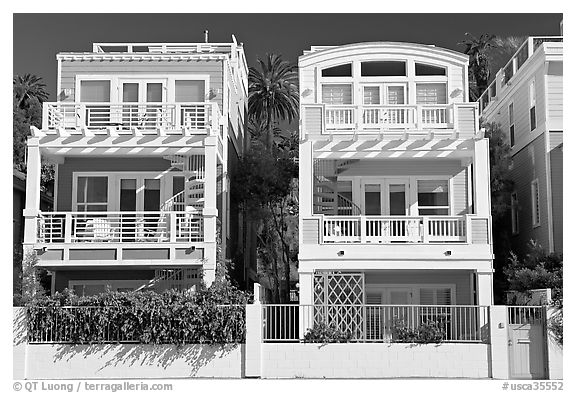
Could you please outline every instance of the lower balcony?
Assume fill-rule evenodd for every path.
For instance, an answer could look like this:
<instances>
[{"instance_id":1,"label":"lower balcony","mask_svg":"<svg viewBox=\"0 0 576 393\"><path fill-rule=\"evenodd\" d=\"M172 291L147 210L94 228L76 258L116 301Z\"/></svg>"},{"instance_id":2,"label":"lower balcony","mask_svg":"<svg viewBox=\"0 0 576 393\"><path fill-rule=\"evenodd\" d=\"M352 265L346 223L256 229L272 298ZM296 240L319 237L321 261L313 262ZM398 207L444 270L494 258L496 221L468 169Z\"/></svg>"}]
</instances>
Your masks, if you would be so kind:
<instances>
[{"instance_id":1,"label":"lower balcony","mask_svg":"<svg viewBox=\"0 0 576 393\"><path fill-rule=\"evenodd\" d=\"M408 244L427 243L472 243L489 244L489 219L485 217L479 217L475 215L450 216L334 216L317 215L310 218L303 219L303 243L332 244L344 243L361 244L379 244L404 243Z\"/></svg>"}]
</instances>

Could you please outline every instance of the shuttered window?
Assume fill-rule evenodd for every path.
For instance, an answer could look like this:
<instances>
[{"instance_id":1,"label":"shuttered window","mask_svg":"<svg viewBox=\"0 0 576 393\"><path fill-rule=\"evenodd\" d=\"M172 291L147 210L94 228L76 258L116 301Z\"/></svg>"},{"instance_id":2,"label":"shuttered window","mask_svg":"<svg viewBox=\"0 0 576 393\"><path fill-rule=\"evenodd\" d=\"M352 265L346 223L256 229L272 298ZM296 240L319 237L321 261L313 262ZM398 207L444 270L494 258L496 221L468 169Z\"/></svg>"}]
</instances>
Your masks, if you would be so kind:
<instances>
[{"instance_id":1,"label":"shuttered window","mask_svg":"<svg viewBox=\"0 0 576 393\"><path fill-rule=\"evenodd\" d=\"M416 94L417 104L425 105L442 104L447 104L446 89L446 83L418 83L416 86Z\"/></svg>"},{"instance_id":2,"label":"shuttered window","mask_svg":"<svg viewBox=\"0 0 576 393\"><path fill-rule=\"evenodd\" d=\"M85 80L80 82L80 98L81 102L110 102L110 80Z\"/></svg>"},{"instance_id":3,"label":"shuttered window","mask_svg":"<svg viewBox=\"0 0 576 393\"><path fill-rule=\"evenodd\" d=\"M322 103L326 104L339 105L348 105L352 104L352 86L349 84L323 84L322 87Z\"/></svg>"},{"instance_id":4,"label":"shuttered window","mask_svg":"<svg viewBox=\"0 0 576 393\"><path fill-rule=\"evenodd\" d=\"M420 288L420 305L438 305L440 306L451 305L452 301L451 296L451 288Z\"/></svg>"},{"instance_id":5,"label":"shuttered window","mask_svg":"<svg viewBox=\"0 0 576 393\"><path fill-rule=\"evenodd\" d=\"M398 105L405 104L404 89L404 87L400 86L389 86L388 89L388 95L387 97L389 106L390 105Z\"/></svg>"},{"instance_id":6,"label":"shuttered window","mask_svg":"<svg viewBox=\"0 0 576 393\"><path fill-rule=\"evenodd\" d=\"M379 105L380 103L380 87L378 86L365 86L363 90L363 103L366 105Z\"/></svg>"}]
</instances>

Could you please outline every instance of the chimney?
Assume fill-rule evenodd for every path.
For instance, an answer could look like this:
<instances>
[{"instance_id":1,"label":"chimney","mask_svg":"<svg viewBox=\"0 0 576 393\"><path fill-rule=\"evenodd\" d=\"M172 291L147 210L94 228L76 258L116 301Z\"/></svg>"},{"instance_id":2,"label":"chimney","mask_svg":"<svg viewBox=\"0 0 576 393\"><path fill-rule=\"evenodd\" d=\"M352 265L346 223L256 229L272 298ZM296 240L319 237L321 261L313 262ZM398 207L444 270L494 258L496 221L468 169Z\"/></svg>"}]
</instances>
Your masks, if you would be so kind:
<instances>
[{"instance_id":1,"label":"chimney","mask_svg":"<svg viewBox=\"0 0 576 393\"><path fill-rule=\"evenodd\" d=\"M204 42L207 43L208 43L208 30L204 30Z\"/></svg>"}]
</instances>

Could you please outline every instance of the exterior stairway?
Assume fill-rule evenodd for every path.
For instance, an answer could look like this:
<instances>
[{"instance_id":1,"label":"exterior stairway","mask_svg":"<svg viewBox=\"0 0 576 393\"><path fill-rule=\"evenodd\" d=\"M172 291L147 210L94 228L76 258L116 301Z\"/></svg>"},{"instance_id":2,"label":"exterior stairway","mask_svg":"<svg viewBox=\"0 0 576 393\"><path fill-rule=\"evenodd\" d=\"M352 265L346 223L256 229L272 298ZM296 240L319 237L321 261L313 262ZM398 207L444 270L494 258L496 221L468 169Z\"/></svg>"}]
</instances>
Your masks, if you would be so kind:
<instances>
[{"instance_id":1,"label":"exterior stairway","mask_svg":"<svg viewBox=\"0 0 576 393\"><path fill-rule=\"evenodd\" d=\"M362 214L360 208L349 199L338 192L338 174L342 172L354 164L357 160L347 160L343 161L329 160L316 160L314 164L314 191L313 195L314 199L314 213L317 214L346 216Z\"/></svg>"}]
</instances>

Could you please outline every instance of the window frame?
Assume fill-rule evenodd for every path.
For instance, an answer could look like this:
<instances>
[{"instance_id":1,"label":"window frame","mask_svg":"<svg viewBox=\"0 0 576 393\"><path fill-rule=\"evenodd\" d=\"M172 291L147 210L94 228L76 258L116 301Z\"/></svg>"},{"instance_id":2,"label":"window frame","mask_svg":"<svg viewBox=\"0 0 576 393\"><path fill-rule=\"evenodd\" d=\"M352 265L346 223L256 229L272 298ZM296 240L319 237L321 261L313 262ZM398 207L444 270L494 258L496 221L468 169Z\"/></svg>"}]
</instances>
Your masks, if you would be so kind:
<instances>
[{"instance_id":1,"label":"window frame","mask_svg":"<svg viewBox=\"0 0 576 393\"><path fill-rule=\"evenodd\" d=\"M509 133L509 139L510 147L513 147L515 144L515 128L514 107L514 103L513 101L509 103L508 108Z\"/></svg>"},{"instance_id":2,"label":"window frame","mask_svg":"<svg viewBox=\"0 0 576 393\"><path fill-rule=\"evenodd\" d=\"M432 80L428 81L423 79L424 80L419 80L415 81L414 85L415 93L415 100L414 105L425 106L439 106L448 105L449 100L448 89L448 81L438 81ZM444 88L446 101L445 103L441 103L429 104L418 103L418 85L424 85L424 84L428 85L433 84L444 85Z\"/></svg>"},{"instance_id":3,"label":"window frame","mask_svg":"<svg viewBox=\"0 0 576 393\"><path fill-rule=\"evenodd\" d=\"M371 106L396 106L407 105L406 103L408 98L407 95L407 83L395 82L387 83L389 82L376 83L372 82L370 83L361 83L361 89L362 105ZM366 104L364 100L364 89L367 87L377 87L379 90L379 104ZM390 87L401 87L403 90L404 103L400 104L389 104L389 96L388 92Z\"/></svg>"},{"instance_id":4,"label":"window frame","mask_svg":"<svg viewBox=\"0 0 576 393\"><path fill-rule=\"evenodd\" d=\"M326 105L333 105L337 106L342 105L355 105L354 83L352 81L339 83L322 81L320 87L321 89L319 94L320 102L321 104ZM326 85L343 85L350 86L350 90L351 102L350 104L343 104L325 103L323 100L323 92L324 86L328 86Z\"/></svg>"},{"instance_id":5,"label":"window frame","mask_svg":"<svg viewBox=\"0 0 576 393\"><path fill-rule=\"evenodd\" d=\"M412 204L415 206L418 216L434 216L429 214L423 214L419 211L422 209L447 209L447 214L437 216L453 216L453 200L452 177L443 176L439 176L421 177L415 176L415 199ZM448 206L420 206L418 199L418 181L446 181L448 190Z\"/></svg>"},{"instance_id":6,"label":"window frame","mask_svg":"<svg viewBox=\"0 0 576 393\"><path fill-rule=\"evenodd\" d=\"M516 190L512 191L510 196L511 200L511 231L514 236L520 233L519 211L519 207L518 194Z\"/></svg>"},{"instance_id":7,"label":"window frame","mask_svg":"<svg viewBox=\"0 0 576 393\"><path fill-rule=\"evenodd\" d=\"M105 206L105 208L102 212L110 211L111 199L111 188L112 188L109 175L105 173L92 173L74 172L73 176L72 193L72 211L76 212L96 212L98 211L83 210L79 211L79 205L84 206L85 210L88 206ZM92 202L78 201L79 179L84 177L89 178L107 178L107 191L106 202Z\"/></svg>"},{"instance_id":8,"label":"window frame","mask_svg":"<svg viewBox=\"0 0 576 393\"><path fill-rule=\"evenodd\" d=\"M535 78L530 80L529 91L529 123L531 132L535 130L537 126L536 107L536 91Z\"/></svg>"},{"instance_id":9,"label":"window frame","mask_svg":"<svg viewBox=\"0 0 576 393\"><path fill-rule=\"evenodd\" d=\"M539 227L541 224L540 198L539 186L539 182L538 178L531 181L531 202L532 224L533 228Z\"/></svg>"}]
</instances>

